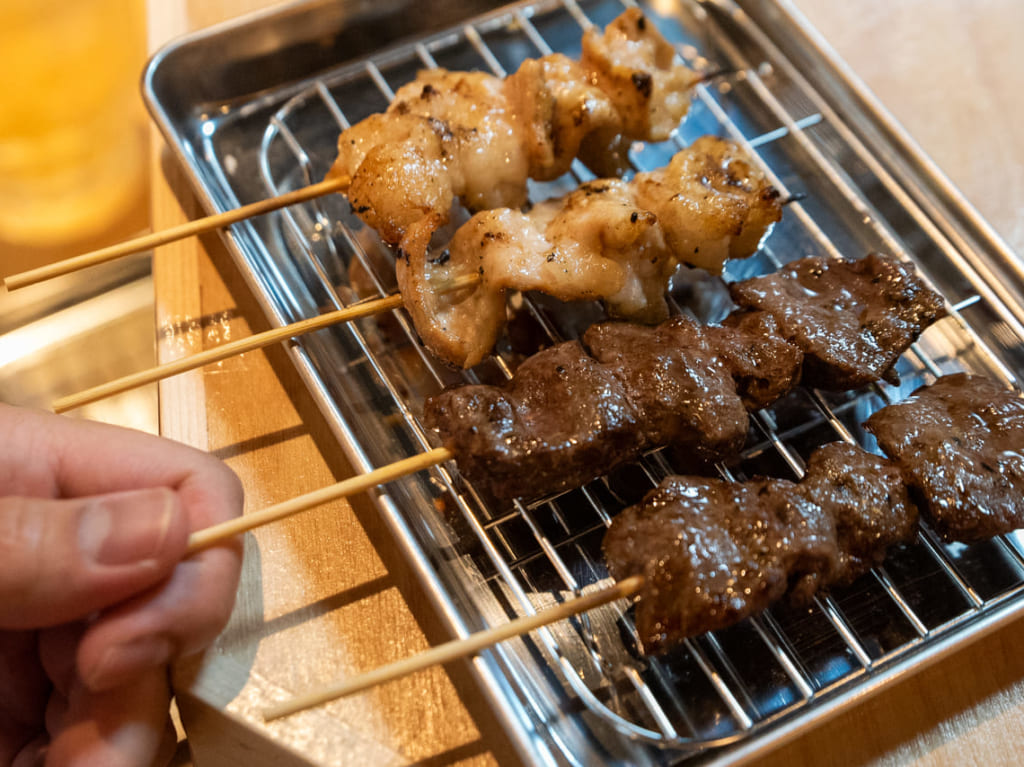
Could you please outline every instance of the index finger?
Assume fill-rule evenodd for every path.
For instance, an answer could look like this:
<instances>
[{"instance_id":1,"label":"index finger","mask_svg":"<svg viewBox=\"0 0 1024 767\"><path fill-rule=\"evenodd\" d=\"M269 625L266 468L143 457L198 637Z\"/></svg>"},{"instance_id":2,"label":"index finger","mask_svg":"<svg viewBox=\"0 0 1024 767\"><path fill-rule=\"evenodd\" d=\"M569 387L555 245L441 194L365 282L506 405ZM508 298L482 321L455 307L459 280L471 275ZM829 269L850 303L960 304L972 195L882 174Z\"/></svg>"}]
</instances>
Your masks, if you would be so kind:
<instances>
[{"instance_id":1,"label":"index finger","mask_svg":"<svg viewBox=\"0 0 1024 767\"><path fill-rule=\"evenodd\" d=\"M53 498L70 498L152 487L167 487L178 492L189 511L192 530L200 529L235 516L241 511L241 487L236 477L224 463L204 452L164 438L124 428L0 404L0 495L18 495Z\"/></svg>"}]
</instances>

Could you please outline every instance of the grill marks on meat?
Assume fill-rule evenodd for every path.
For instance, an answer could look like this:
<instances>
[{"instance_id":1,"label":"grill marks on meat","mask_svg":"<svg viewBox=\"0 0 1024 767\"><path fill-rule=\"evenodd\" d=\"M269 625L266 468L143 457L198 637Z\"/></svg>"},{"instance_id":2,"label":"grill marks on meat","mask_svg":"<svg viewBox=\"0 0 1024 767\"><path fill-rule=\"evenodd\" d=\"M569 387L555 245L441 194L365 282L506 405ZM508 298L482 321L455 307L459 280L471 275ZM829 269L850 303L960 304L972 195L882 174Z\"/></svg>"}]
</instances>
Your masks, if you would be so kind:
<instances>
[{"instance_id":1,"label":"grill marks on meat","mask_svg":"<svg viewBox=\"0 0 1024 767\"><path fill-rule=\"evenodd\" d=\"M779 340L732 330L743 337L722 344L722 329L703 327L689 319L678 316L654 328L609 322L591 327L581 340L559 344L530 357L503 386L468 385L447 390L427 400L423 418L457 457L461 473L487 494L497 498L538 498L581 485L638 457L644 451L670 443L702 462L713 462L734 454L742 445L748 429L747 413L733 377L733 370L746 370L751 360L770 357L780 344ZM764 375L764 391L789 391L799 370L800 354L786 344L788 367L779 359Z\"/></svg>"},{"instance_id":2,"label":"grill marks on meat","mask_svg":"<svg viewBox=\"0 0 1024 767\"><path fill-rule=\"evenodd\" d=\"M579 156L599 175L619 175L628 165L627 151L632 140L659 141L666 139L688 110L690 88L698 79L692 71L675 61L672 47L637 8L626 10L601 33L592 28L583 35L583 55L578 63L558 53L528 61L505 79L485 73L433 69L420 72L415 80L399 89L385 112L372 115L339 134L338 156L327 177L351 179L345 192L355 212L388 243L398 244L410 226L427 218L444 224L457 197L471 210L521 206L527 199L527 178L553 179L568 171L574 157ZM643 88L622 89L623 79L649 84Z\"/></svg>"},{"instance_id":3,"label":"grill marks on meat","mask_svg":"<svg viewBox=\"0 0 1024 767\"><path fill-rule=\"evenodd\" d=\"M529 176L540 181L552 180L569 171L573 159L578 157L593 170L611 168L609 175L619 175L625 168L625 151L629 148L622 135L620 114L611 99L590 81L582 64L562 54L555 53L536 59L526 59L504 84L510 108L519 118L519 130L529 163Z\"/></svg>"},{"instance_id":4,"label":"grill marks on meat","mask_svg":"<svg viewBox=\"0 0 1024 767\"><path fill-rule=\"evenodd\" d=\"M637 175L631 182L604 178L584 184L565 196L541 202L526 212L509 208L481 211L460 226L443 250L444 260L431 255L431 238L441 222L436 216L426 216L409 226L402 242L396 272L399 287L421 340L438 358L458 367L472 367L490 353L505 324L506 291L541 291L562 301L603 300L611 317L653 324L669 316L664 292L682 262L719 274L726 259L750 257L782 213L778 193L735 142L705 135L677 153L665 168ZM474 288L447 292L441 287L468 276L479 278Z\"/></svg>"},{"instance_id":5,"label":"grill marks on meat","mask_svg":"<svg viewBox=\"0 0 1024 767\"><path fill-rule=\"evenodd\" d=\"M603 549L610 573L618 580L634 575L645 576L636 611L636 625L645 652L658 654L689 636L724 628L760 611L787 594L799 602L830 585L852 581L884 557L886 549L913 536L918 512L901 486L899 471L893 463L848 444L834 443L818 449L809 460L805 477L798 483L774 479L756 479L741 483L708 478L675 476L667 478L640 503L617 515L603 540Z\"/></svg>"},{"instance_id":6,"label":"grill marks on meat","mask_svg":"<svg viewBox=\"0 0 1024 767\"><path fill-rule=\"evenodd\" d=\"M453 72L439 68L421 72L417 79L399 89L387 111L370 116L339 134L337 159L327 177L350 177L349 185L344 191L354 212L387 242L397 244L410 226L431 214L446 221L456 198L475 208L525 204L528 162L506 100L501 79L483 72Z\"/></svg>"},{"instance_id":7,"label":"grill marks on meat","mask_svg":"<svg viewBox=\"0 0 1024 767\"><path fill-rule=\"evenodd\" d=\"M686 150L676 153L665 168L637 174L633 182L639 206L657 214L668 248L679 262L720 275L727 260L747 258L755 252L773 224L781 220L782 210L779 192L741 147L733 142L711 136L702 136L695 140Z\"/></svg>"},{"instance_id":8,"label":"grill marks on meat","mask_svg":"<svg viewBox=\"0 0 1024 767\"><path fill-rule=\"evenodd\" d=\"M507 290L540 290L562 301L609 299L623 314L654 323L668 316L664 293L676 265L665 246L654 214L637 207L630 185L614 178L586 184L566 197L535 206L527 213L505 208L480 212L459 228L445 248L450 257L441 264L430 257L429 246L433 223L426 222L412 226L402 242L402 257L395 266L398 285L420 338L436 357L458 367L470 368L490 353L505 325ZM439 287L470 276L479 276L478 284L464 291L442 291Z\"/></svg>"},{"instance_id":9,"label":"grill marks on meat","mask_svg":"<svg viewBox=\"0 0 1024 767\"><path fill-rule=\"evenodd\" d=\"M584 34L582 42L581 64L597 87L610 99L622 121L620 135L624 137L646 137L654 141L667 140L689 108L689 90L698 80L693 72L675 63L675 51L638 8L630 8L621 14L607 26L601 35L592 27ZM628 162L623 151L618 155L623 171ZM615 158L615 152L602 152L600 156Z\"/></svg>"},{"instance_id":10,"label":"grill marks on meat","mask_svg":"<svg viewBox=\"0 0 1024 767\"><path fill-rule=\"evenodd\" d=\"M803 380L807 385L836 390L857 388L880 379L895 382L895 373L892 368L898 358L930 324L946 315L943 299L922 282L910 266L894 258L878 254L871 254L860 260L806 258L793 262L775 273L737 283L730 287L732 298L740 308L750 311L765 311L773 317L782 336L799 347L805 354Z\"/></svg>"},{"instance_id":11,"label":"grill marks on meat","mask_svg":"<svg viewBox=\"0 0 1024 767\"><path fill-rule=\"evenodd\" d=\"M1024 400L987 378L965 374L946 375L900 403L884 407L869 418L865 427L876 437L882 450L901 466L906 482L914 488L922 509L940 535L948 540L973 541L1024 526Z\"/></svg>"},{"instance_id":12,"label":"grill marks on meat","mask_svg":"<svg viewBox=\"0 0 1024 767\"><path fill-rule=\"evenodd\" d=\"M516 114L530 162L529 177L548 181L568 171L573 157L578 157L597 176L619 176L629 168L628 149L632 140L665 141L689 109L690 90L698 79L694 71L675 63L675 51L638 8L628 8L601 32L593 26L583 34L581 56L578 62L558 53L524 61L518 70L506 79L506 92L512 112Z\"/></svg>"}]
</instances>

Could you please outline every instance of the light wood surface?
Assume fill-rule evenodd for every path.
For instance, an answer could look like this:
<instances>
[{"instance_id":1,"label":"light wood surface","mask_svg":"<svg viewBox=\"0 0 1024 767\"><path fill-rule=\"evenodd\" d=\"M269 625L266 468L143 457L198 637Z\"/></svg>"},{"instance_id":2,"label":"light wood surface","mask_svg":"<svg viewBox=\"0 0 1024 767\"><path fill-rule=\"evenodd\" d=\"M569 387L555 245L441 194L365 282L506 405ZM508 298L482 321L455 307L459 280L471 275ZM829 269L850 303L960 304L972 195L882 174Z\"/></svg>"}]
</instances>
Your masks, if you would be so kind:
<instances>
[{"instance_id":1,"label":"light wood surface","mask_svg":"<svg viewBox=\"0 0 1024 767\"><path fill-rule=\"evenodd\" d=\"M271 707L264 712L266 719L276 719L378 686L437 665L472 656L501 642L516 638L573 616L584 614L598 607L634 596L643 588L644 575L633 575L623 580L609 583L598 590L568 599L529 615L433 647L426 651L377 668L354 677L350 677L298 695L289 700Z\"/></svg>"},{"instance_id":2,"label":"light wood surface","mask_svg":"<svg viewBox=\"0 0 1024 767\"><path fill-rule=\"evenodd\" d=\"M832 0L792 0L797 7L1019 256L1024 254L1024 107L1019 96L1024 86L1024 51L1017 38L1024 29L1024 4L1016 0L862 0L856 3L839 3ZM798 764L858 764L939 766L1020 764L1024 752L1024 624L1021 620L888 690L776 752L763 764L773 767Z\"/></svg>"},{"instance_id":3,"label":"light wood surface","mask_svg":"<svg viewBox=\"0 0 1024 767\"><path fill-rule=\"evenodd\" d=\"M259 724L254 712L272 679L282 698L344 673L362 672L450 639L437 628L412 579L366 503L338 501L279 526L257 531L247 549L243 589L233 622L203 665L182 666L175 677L183 716L199 767L224 764L483 764L509 761L508 748L460 666L430 670L273 726ZM1024 92L1024 62L1015 37L1024 27L1024 5L1015 0L866 0L860 3L795 1L1016 251L1024 253L1024 140L1020 93ZM759 762L772 767L797 764L957 765L1015 764L1024 750L1024 622L1016 622L870 698L776 750ZM350 470L330 448L333 440L281 349L271 346L161 383L161 428L165 435L201 446L228 460L246 484L248 509L263 508L342 479ZM157 252L154 263L161 362L267 328L244 283L215 237L169 245ZM258 0L150 0L152 42L272 3ZM158 229L200 214L182 178L155 140L153 223ZM303 657L292 656L300 631Z\"/></svg>"}]
</instances>

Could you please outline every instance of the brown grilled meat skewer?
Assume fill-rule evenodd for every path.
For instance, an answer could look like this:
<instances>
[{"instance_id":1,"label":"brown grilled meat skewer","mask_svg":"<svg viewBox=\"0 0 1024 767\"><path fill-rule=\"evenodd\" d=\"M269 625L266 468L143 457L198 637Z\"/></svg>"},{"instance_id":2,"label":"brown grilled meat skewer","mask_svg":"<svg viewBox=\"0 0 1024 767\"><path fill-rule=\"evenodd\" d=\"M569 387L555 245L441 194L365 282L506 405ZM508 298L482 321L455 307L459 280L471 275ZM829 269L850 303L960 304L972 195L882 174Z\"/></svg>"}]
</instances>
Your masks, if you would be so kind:
<instances>
[{"instance_id":1,"label":"brown grilled meat skewer","mask_svg":"<svg viewBox=\"0 0 1024 767\"><path fill-rule=\"evenodd\" d=\"M813 257L797 260L775 273L733 284L729 289L733 300L742 309L767 312L773 317L783 337L808 352L802 380L808 385L833 390L853 389L884 378L894 383L892 365L927 326L946 314L943 299L923 283L909 264L878 254L869 254L866 258L855 260L827 260Z\"/></svg>"},{"instance_id":2,"label":"brown grilled meat skewer","mask_svg":"<svg viewBox=\"0 0 1024 767\"><path fill-rule=\"evenodd\" d=\"M1024 400L987 378L965 374L943 376L930 386L923 387L904 401L878 410L866 423L867 430L875 435L882 450L901 466L906 483L914 488L921 510L946 540L972 541L1024 526Z\"/></svg>"},{"instance_id":3,"label":"brown grilled meat skewer","mask_svg":"<svg viewBox=\"0 0 1024 767\"><path fill-rule=\"evenodd\" d=\"M316 690L265 713L270 720L451 659L463 657L515 635L620 598L639 594L636 623L644 653L661 653L690 636L727 627L787 596L800 602L831 586L850 583L883 561L889 548L914 537L918 514L895 463L845 443L832 443L814 450L800 482L758 478L743 483L696 477L668 477L640 503L616 516L603 541L604 553L617 584L472 638L459 640L347 682ZM986 444L981 453L989 452L988 433L996 432L995 445L1016 453L1024 444L1019 397L983 379L959 375L945 377L901 405L879 411L897 422L912 421L915 414L934 421L910 439L921 448L946 440L940 424ZM957 496L956 512L971 517L972 505L985 504L991 485L967 477L964 486L974 490ZM966 386L996 395L997 403L983 416ZM939 461L928 470L941 473L948 454L931 453ZM1005 525L1024 520L1012 517L1001 520L992 532L1007 532ZM913 453L904 469L921 463L921 454ZM958 480L963 479L959 456L953 455Z\"/></svg>"},{"instance_id":4,"label":"brown grilled meat skewer","mask_svg":"<svg viewBox=\"0 0 1024 767\"><path fill-rule=\"evenodd\" d=\"M946 375L899 403L884 407L869 418L866 425L891 458L883 458L842 442L827 445L813 452L800 482L760 478L741 483L698 477L668 477L640 503L618 514L604 537L603 548L609 570L616 580L639 574L646 578L637 605L637 627L646 652L661 652L689 636L727 627L787 596L798 602L829 586L847 584L882 562L890 546L913 538L919 512L946 540L971 542L1024 527L1024 399L987 378L965 374Z\"/></svg>"},{"instance_id":5,"label":"brown grilled meat skewer","mask_svg":"<svg viewBox=\"0 0 1024 767\"><path fill-rule=\"evenodd\" d=\"M501 386L474 385L451 388L426 400L423 420L455 455L463 475L490 496L537 498L582 485L658 446L671 445L699 465L726 459L741 449L747 432L747 410L764 407L793 388L807 369L828 370L859 338L852 311L837 316L836 332L788 339L780 334L772 312L766 311L733 314L720 326L704 326L680 316L652 329L626 323L601 323L590 328L579 342L566 342L537 353L520 366L510 381ZM860 333L901 345L884 351L884 358L894 360L918 336L883 332L890 314L904 327L901 318L921 303L919 334L934 315L938 297L907 268L886 256L868 258L868 268L851 269L847 260L808 259L824 274L836 269L844 274L847 283L821 280L841 294L868 292L860 283L873 284L877 272L888 274L898 266L903 284L914 286L888 305L889 296L877 290L862 310ZM797 311L801 301L825 302L823 292L782 290L786 312ZM842 380L837 374L824 377L825 381Z\"/></svg>"},{"instance_id":6,"label":"brown grilled meat skewer","mask_svg":"<svg viewBox=\"0 0 1024 767\"><path fill-rule=\"evenodd\" d=\"M635 460L646 450L672 443L702 465L732 456L743 446L748 427L747 409L731 373L730 358L719 349L719 335L737 336L737 331L702 326L688 318L676 317L654 328L622 323L606 323L590 327L581 340L555 345L528 358L504 386L471 385L450 389L426 400L424 418L427 425L438 430L444 443L456 456L461 473L489 496L537 498L580 486L620 465ZM763 358L773 360L772 368L762 371L761 404L770 400L770 393L788 392L800 370L800 351L777 337L748 334L727 343L738 359Z\"/></svg>"},{"instance_id":7,"label":"brown grilled meat skewer","mask_svg":"<svg viewBox=\"0 0 1024 767\"><path fill-rule=\"evenodd\" d=\"M851 582L883 559L889 546L913 537L918 513L901 482L898 468L891 462L845 443L832 443L813 452L801 482L773 479L734 482L702 477L668 477L640 503L617 514L602 543L609 571L617 581L636 574L645 576L636 611L636 626L645 652L659 653L687 637L724 628L766 608L787 594L796 601L806 600L825 586Z\"/></svg>"}]
</instances>

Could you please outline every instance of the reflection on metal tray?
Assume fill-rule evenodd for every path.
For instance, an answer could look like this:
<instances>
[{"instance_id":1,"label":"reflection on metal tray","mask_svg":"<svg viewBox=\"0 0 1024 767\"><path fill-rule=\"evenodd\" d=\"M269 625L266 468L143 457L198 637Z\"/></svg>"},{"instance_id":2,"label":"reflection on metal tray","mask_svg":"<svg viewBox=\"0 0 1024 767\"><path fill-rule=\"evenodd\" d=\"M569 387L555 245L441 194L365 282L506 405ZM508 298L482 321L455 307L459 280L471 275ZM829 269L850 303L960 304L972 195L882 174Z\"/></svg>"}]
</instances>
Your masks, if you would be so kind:
<instances>
[{"instance_id":1,"label":"reflection on metal tray","mask_svg":"<svg viewBox=\"0 0 1024 767\"><path fill-rule=\"evenodd\" d=\"M646 7L682 57L697 70L732 72L697 88L692 110L670 143L635 147L631 157L638 170L661 166L675 149L705 132L731 137L747 146L785 196L797 196L756 257L730 267L727 280L765 272L806 253L857 255L880 249L913 261L956 311L929 331L897 365L902 382L838 395L802 389L754 419L746 450L722 471L740 479L757 473L793 477L813 447L836 438L872 445L860 425L872 411L942 373L968 369L1017 385L1024 364L1021 275L1002 245L903 142L897 129L868 108L862 96L813 45L781 4L661 0ZM872 574L797 611L781 605L726 631L695 638L669 656L649 660L638 654L630 609L621 603L553 626L489 652L475 667L482 685L524 759L536 763L661 764L749 755L1024 610L1024 538L1019 533L972 546L946 545L925 528L914 545L903 546ZM221 210L319 180L333 161L338 130L386 106L394 90L425 66L511 72L523 58L556 50L575 56L583 27L608 23L624 6L616 0L548 0L502 8L445 30L353 51L351 26L316 2L185 41L156 57L147 76L147 95L154 114L211 210ZM551 501L487 508L446 466L390 485L377 504L452 632L461 635L537 610L608 581L598 545L610 518L666 474L682 469L658 452L636 465ZM463 375L442 367L417 343L407 317L401 311L308 336L292 350L295 361L355 466L364 470L422 451L431 444L418 419L424 396L456 380L500 380L509 373L512 357L499 355ZM229 245L273 322L289 322L394 289L393 256L336 196L234 227ZM679 309L709 320L720 318L726 304L720 280L698 276L678 284L671 295ZM553 341L576 333L577 315L549 302L526 297L523 314ZM572 178L531 186L533 200L552 195L589 176L578 166ZM254 41L276 23L280 50L268 52ZM180 83L204 67L204 91L186 91ZM362 4L332 4L367 22ZM297 60L312 39L335 41ZM209 52L220 46L234 53L220 66Z\"/></svg>"}]
</instances>

